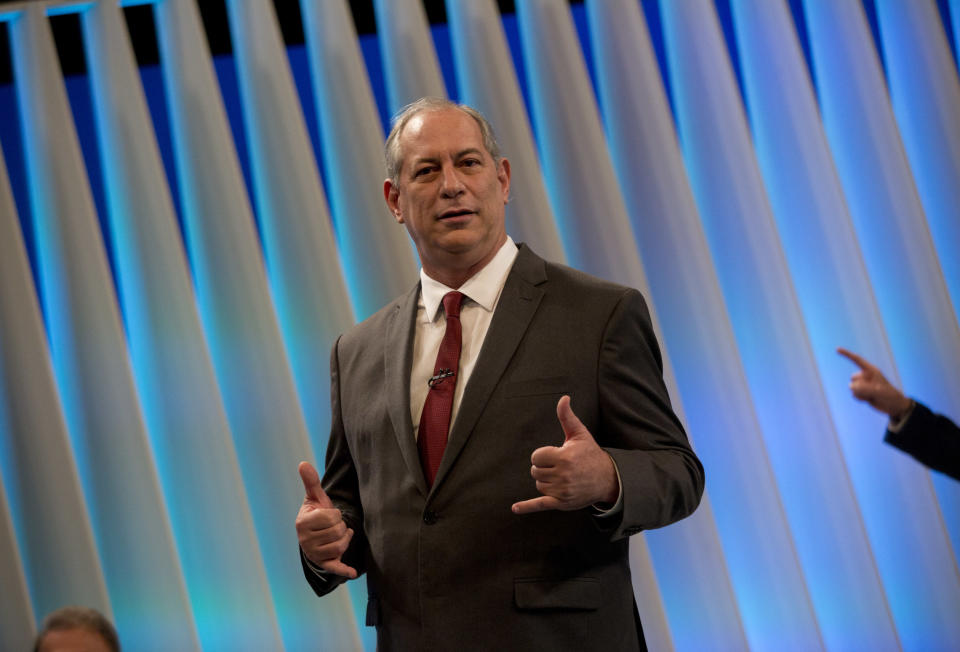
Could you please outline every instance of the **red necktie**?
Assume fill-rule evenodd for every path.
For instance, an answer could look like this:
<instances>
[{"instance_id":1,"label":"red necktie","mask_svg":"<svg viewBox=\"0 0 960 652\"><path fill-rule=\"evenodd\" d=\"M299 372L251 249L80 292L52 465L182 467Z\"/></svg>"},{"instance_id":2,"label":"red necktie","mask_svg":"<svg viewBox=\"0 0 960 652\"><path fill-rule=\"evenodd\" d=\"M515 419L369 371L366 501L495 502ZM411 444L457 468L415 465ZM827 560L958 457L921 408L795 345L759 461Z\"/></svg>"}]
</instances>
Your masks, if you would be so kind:
<instances>
[{"instance_id":1,"label":"red necktie","mask_svg":"<svg viewBox=\"0 0 960 652\"><path fill-rule=\"evenodd\" d=\"M461 349L461 333L460 310L464 294L452 290L442 298L446 317L446 330L440 345L434 369L434 374L428 381L430 386L421 415L418 433L418 447L422 465L428 486L432 486L446 445L458 375L459 360Z\"/></svg>"}]
</instances>

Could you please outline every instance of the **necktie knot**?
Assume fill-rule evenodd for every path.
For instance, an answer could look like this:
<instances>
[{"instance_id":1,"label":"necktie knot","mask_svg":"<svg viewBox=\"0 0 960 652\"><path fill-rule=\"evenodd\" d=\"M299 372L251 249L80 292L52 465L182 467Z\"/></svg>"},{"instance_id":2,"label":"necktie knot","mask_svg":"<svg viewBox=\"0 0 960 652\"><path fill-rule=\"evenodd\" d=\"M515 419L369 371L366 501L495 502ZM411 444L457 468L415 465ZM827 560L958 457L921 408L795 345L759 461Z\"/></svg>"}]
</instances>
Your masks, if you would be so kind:
<instances>
[{"instance_id":1,"label":"necktie knot","mask_svg":"<svg viewBox=\"0 0 960 652\"><path fill-rule=\"evenodd\" d=\"M463 299L465 295L457 291L451 291L444 295L442 299L446 317L449 318L459 318Z\"/></svg>"}]
</instances>

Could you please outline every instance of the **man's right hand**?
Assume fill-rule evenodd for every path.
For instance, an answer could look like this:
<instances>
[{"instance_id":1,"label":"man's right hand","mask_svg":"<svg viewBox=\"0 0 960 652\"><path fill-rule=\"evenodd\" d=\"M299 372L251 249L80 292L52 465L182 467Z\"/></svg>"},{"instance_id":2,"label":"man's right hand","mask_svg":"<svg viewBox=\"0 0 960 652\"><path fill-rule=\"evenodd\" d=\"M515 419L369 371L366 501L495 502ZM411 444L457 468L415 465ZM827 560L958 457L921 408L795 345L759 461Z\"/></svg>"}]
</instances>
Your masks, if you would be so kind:
<instances>
[{"instance_id":1,"label":"man's right hand","mask_svg":"<svg viewBox=\"0 0 960 652\"><path fill-rule=\"evenodd\" d=\"M861 369L852 375L850 381L850 388L855 398L867 402L876 409L887 414L894 421L898 421L909 411L913 404L911 400L902 393L887 380L879 369L860 356L844 348L838 348L837 352L856 364Z\"/></svg>"},{"instance_id":2,"label":"man's right hand","mask_svg":"<svg viewBox=\"0 0 960 652\"><path fill-rule=\"evenodd\" d=\"M301 550L312 563L325 571L351 579L357 578L358 574L355 569L345 564L341 560L354 534L353 530L346 526L340 510L334 507L331 501L322 488L318 472L310 463L304 461L299 464L298 471L303 482L306 495L296 519L296 529Z\"/></svg>"}]
</instances>

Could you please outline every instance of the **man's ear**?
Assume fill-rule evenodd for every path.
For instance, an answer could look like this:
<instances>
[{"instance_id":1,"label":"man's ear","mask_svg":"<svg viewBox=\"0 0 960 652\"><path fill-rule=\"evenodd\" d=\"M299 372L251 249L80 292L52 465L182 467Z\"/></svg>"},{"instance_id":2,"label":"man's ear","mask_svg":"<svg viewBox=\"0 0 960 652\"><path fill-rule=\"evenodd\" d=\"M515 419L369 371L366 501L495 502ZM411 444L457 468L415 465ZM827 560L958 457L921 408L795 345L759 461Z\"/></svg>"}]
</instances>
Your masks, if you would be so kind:
<instances>
[{"instance_id":1,"label":"man's ear","mask_svg":"<svg viewBox=\"0 0 960 652\"><path fill-rule=\"evenodd\" d=\"M509 202L509 196L511 173L509 160L502 158L498 169L498 178L501 184L504 203Z\"/></svg>"},{"instance_id":2,"label":"man's ear","mask_svg":"<svg viewBox=\"0 0 960 652\"><path fill-rule=\"evenodd\" d=\"M399 190L397 185L390 179L385 179L383 187L384 198L391 213L399 224L403 224L404 220L400 209L398 200L399 196Z\"/></svg>"}]
</instances>

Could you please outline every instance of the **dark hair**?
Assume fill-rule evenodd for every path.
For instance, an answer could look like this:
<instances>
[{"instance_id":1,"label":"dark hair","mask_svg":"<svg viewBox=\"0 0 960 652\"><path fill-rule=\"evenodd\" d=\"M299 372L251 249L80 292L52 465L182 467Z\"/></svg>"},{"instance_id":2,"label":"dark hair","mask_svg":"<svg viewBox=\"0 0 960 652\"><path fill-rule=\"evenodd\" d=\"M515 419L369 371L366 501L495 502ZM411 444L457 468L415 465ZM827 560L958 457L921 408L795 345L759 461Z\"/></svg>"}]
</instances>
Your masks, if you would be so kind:
<instances>
[{"instance_id":1,"label":"dark hair","mask_svg":"<svg viewBox=\"0 0 960 652\"><path fill-rule=\"evenodd\" d=\"M480 129L483 145L497 165L502 157L492 126L482 114L472 107L443 98L433 97L424 97L403 107L392 119L392 128L386 140L384 149L386 170L387 177L396 183L402 165L399 149L399 138L402 131L411 118L422 112L449 109L456 109L470 116L477 124Z\"/></svg>"},{"instance_id":2,"label":"dark hair","mask_svg":"<svg viewBox=\"0 0 960 652\"><path fill-rule=\"evenodd\" d=\"M120 652L120 645L116 631L111 623L100 612L91 608L76 606L67 606L50 613L45 619L41 630L37 636L33 650L39 652L40 645L45 635L51 632L80 629L99 634L112 652Z\"/></svg>"}]
</instances>

